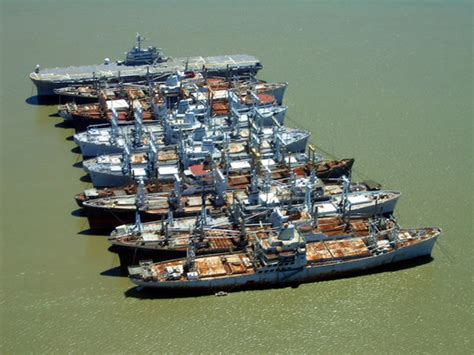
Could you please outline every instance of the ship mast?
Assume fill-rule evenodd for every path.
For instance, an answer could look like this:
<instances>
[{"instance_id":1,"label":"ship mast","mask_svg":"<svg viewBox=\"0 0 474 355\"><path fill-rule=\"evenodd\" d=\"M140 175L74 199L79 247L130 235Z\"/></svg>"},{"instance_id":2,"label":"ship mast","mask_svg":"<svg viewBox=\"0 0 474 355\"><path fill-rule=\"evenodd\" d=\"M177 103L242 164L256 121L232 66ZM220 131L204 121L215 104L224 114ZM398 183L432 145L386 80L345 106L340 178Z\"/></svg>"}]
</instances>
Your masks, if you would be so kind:
<instances>
[{"instance_id":1,"label":"ship mast","mask_svg":"<svg viewBox=\"0 0 474 355\"><path fill-rule=\"evenodd\" d=\"M195 223L195 231L199 240L203 240L204 238L204 228L209 224L206 206L205 200L206 200L204 191L203 190L202 204L200 213L197 215Z\"/></svg>"},{"instance_id":2,"label":"ship mast","mask_svg":"<svg viewBox=\"0 0 474 355\"><path fill-rule=\"evenodd\" d=\"M145 190L144 181L143 177L139 177L137 180L137 192L135 202L136 207L137 211L143 208L145 204Z\"/></svg>"},{"instance_id":3,"label":"ship mast","mask_svg":"<svg viewBox=\"0 0 474 355\"><path fill-rule=\"evenodd\" d=\"M138 32L136 35L136 41L138 50L141 51L141 42L142 44L143 39Z\"/></svg>"},{"instance_id":4,"label":"ship mast","mask_svg":"<svg viewBox=\"0 0 474 355\"><path fill-rule=\"evenodd\" d=\"M182 180L178 174L173 174L174 180L174 189L172 192L171 200L173 201L176 209L181 212L183 210L182 197L182 188L181 184Z\"/></svg>"},{"instance_id":5,"label":"ship mast","mask_svg":"<svg viewBox=\"0 0 474 355\"><path fill-rule=\"evenodd\" d=\"M119 127L118 126L118 115L116 110L113 106L111 109L112 115L111 121L110 138L110 142L113 146L115 144L118 136Z\"/></svg>"},{"instance_id":6,"label":"ship mast","mask_svg":"<svg viewBox=\"0 0 474 355\"><path fill-rule=\"evenodd\" d=\"M344 220L350 212L351 207L351 203L348 197L350 190L350 185L351 183L347 176L343 175L341 179L342 179L343 189L341 197L340 206L341 212L343 216Z\"/></svg>"},{"instance_id":7,"label":"ship mast","mask_svg":"<svg viewBox=\"0 0 474 355\"><path fill-rule=\"evenodd\" d=\"M128 175L129 174L131 169L130 162L130 150L127 144L125 144L124 149L122 155L122 171L124 175Z\"/></svg>"},{"instance_id":8,"label":"ship mast","mask_svg":"<svg viewBox=\"0 0 474 355\"><path fill-rule=\"evenodd\" d=\"M195 267L196 248L195 241L193 236L192 235L189 239L187 247L187 252L185 266L188 272L190 271L194 271Z\"/></svg>"},{"instance_id":9,"label":"ship mast","mask_svg":"<svg viewBox=\"0 0 474 355\"><path fill-rule=\"evenodd\" d=\"M272 132L273 134L272 141L274 149L274 156L275 160L277 163L281 163L283 158L283 154L282 153L284 145L284 143L283 139L281 135L281 126L277 120L273 117L272 116L273 123Z\"/></svg>"},{"instance_id":10,"label":"ship mast","mask_svg":"<svg viewBox=\"0 0 474 355\"><path fill-rule=\"evenodd\" d=\"M215 193L214 204L217 206L222 206L225 202L225 192L227 189L227 175L222 174L221 170L217 168L213 171L215 188Z\"/></svg>"},{"instance_id":11,"label":"ship mast","mask_svg":"<svg viewBox=\"0 0 474 355\"><path fill-rule=\"evenodd\" d=\"M315 167L316 161L316 151L315 147L311 144L309 144L308 147L308 156L310 163L311 161L311 166L314 170Z\"/></svg>"},{"instance_id":12,"label":"ship mast","mask_svg":"<svg viewBox=\"0 0 474 355\"><path fill-rule=\"evenodd\" d=\"M316 227L318 223L318 207L314 205L312 197L310 191L310 196L305 196L308 200L307 205L307 210L310 214L312 218L312 227ZM311 165L311 169L310 173L309 184L311 187L311 192L313 188L313 187L317 185L318 183L318 178L317 178L314 165Z\"/></svg>"},{"instance_id":13,"label":"ship mast","mask_svg":"<svg viewBox=\"0 0 474 355\"><path fill-rule=\"evenodd\" d=\"M141 107L137 107L135 108L134 117L134 125L133 146L135 148L142 146L143 120L142 122L143 116L143 111Z\"/></svg>"},{"instance_id":14,"label":"ship mast","mask_svg":"<svg viewBox=\"0 0 474 355\"><path fill-rule=\"evenodd\" d=\"M156 162L158 151L158 150L155 144L155 140L154 136L152 132L149 133L150 136L149 139L149 147L147 155L148 160L147 165L148 174L150 178L153 178L156 174Z\"/></svg>"},{"instance_id":15,"label":"ship mast","mask_svg":"<svg viewBox=\"0 0 474 355\"><path fill-rule=\"evenodd\" d=\"M258 203L259 189L259 184L258 179L257 172L259 165L260 154L253 148L251 148L251 174L249 194L249 200L250 204L254 204Z\"/></svg>"}]
</instances>

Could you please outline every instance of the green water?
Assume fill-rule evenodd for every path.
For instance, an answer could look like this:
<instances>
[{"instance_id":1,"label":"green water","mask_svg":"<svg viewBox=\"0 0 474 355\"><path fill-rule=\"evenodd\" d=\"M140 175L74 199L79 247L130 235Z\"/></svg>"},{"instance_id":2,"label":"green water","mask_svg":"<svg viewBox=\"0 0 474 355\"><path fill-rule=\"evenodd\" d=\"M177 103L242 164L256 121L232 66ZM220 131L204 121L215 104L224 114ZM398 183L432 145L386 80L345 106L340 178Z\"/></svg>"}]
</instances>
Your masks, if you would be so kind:
<instances>
[{"instance_id":1,"label":"green water","mask_svg":"<svg viewBox=\"0 0 474 355\"><path fill-rule=\"evenodd\" d=\"M400 353L404 352L455 353L473 352L473 245L472 241L473 155L473 7L471 2L414 0L408 1L170 1L3 1L0 8L1 42L1 192L0 353L46 353L87 352L91 353L186 352ZM177 299L140 299L127 292L133 285L125 278L107 275L119 262L107 250L106 237L79 233L87 228L87 220L70 214L76 209L72 196L90 185L80 180L83 170L72 166L80 160L69 138L74 132L57 126L62 120L48 116L56 112L55 106L35 106L24 101L35 92L27 76L38 62L44 67L96 63L107 57L118 60L131 45L137 30L174 56L250 53L260 58L265 67L259 77L271 81L288 81L288 124L310 128L314 143L338 157L356 157L356 176L371 178L404 193L396 211L402 226L441 226L445 233L433 250L434 261L409 269L275 290L242 292L223 297L206 296Z\"/></svg>"}]
</instances>

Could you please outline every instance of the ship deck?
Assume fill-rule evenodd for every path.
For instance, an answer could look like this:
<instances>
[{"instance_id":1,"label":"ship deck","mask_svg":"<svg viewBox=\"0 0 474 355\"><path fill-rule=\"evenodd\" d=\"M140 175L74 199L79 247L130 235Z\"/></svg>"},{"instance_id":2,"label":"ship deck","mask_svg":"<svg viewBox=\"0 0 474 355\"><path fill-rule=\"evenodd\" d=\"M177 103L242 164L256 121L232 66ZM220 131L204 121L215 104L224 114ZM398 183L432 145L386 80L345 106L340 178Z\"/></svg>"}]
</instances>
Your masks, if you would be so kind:
<instances>
[{"instance_id":1,"label":"ship deck","mask_svg":"<svg viewBox=\"0 0 474 355\"><path fill-rule=\"evenodd\" d=\"M367 257L372 255L362 238L355 238L345 240L316 242L306 244L306 257L308 265L339 260L344 260ZM228 255L203 257L195 259L195 269L200 280L211 279L253 274L260 268L255 269L248 255L243 253ZM171 262L155 264L152 268L155 277L164 281L162 275L166 275L166 268L169 267L177 269L181 269L183 264L182 260L171 261ZM183 274L180 279L175 281L186 281Z\"/></svg>"},{"instance_id":2,"label":"ship deck","mask_svg":"<svg viewBox=\"0 0 474 355\"><path fill-rule=\"evenodd\" d=\"M201 280L226 277L239 276L245 274L254 274L255 272L253 265L247 255L243 253L236 253L236 254L221 256L209 256L195 259L195 269ZM152 271L156 278L157 279L163 281L166 279L161 276L166 274L166 269L169 268L177 269L181 271L183 267L183 260L177 260L164 263L158 263L152 266ZM175 281L186 281L184 275L182 275L181 279Z\"/></svg>"},{"instance_id":3,"label":"ship deck","mask_svg":"<svg viewBox=\"0 0 474 355\"><path fill-rule=\"evenodd\" d=\"M306 258L309 263L314 263L335 260L341 260L345 259L366 257L371 255L369 250L364 242L361 238L354 238L345 240L316 242L314 243L308 243L306 247Z\"/></svg>"},{"instance_id":4,"label":"ship deck","mask_svg":"<svg viewBox=\"0 0 474 355\"><path fill-rule=\"evenodd\" d=\"M438 228L402 229L398 234L397 246L393 245L386 236L379 235L376 242L371 244L369 249L364 238L355 238L343 240L336 240L310 243L306 243L306 271L322 267L322 272L329 276L333 274L335 270L331 265L343 263L348 265L359 260L379 257L383 258L388 253L396 252L401 249L408 248L416 244L425 242L429 239L436 239L442 231ZM142 276L145 282L151 281L174 284L179 283L185 284L189 280L196 280L207 281L233 278L264 273L278 273L283 270L289 270L293 273L300 269L280 269L272 264L269 268L261 267L259 261L252 262L253 254L250 250L239 253L195 258L193 272L185 271L186 259L175 260L168 262L153 264ZM396 262L431 254L432 243L419 250L413 249L406 255L402 252ZM314 272L301 275L300 281L313 280L318 274ZM271 282L269 275L255 278L250 282ZM339 270L343 272L357 271L360 264L355 264L355 269ZM391 258L382 259L383 263L391 262ZM374 263L372 267L383 265ZM207 287L212 284L207 283L202 286ZM234 285L230 280L227 285Z\"/></svg>"},{"instance_id":5,"label":"ship deck","mask_svg":"<svg viewBox=\"0 0 474 355\"><path fill-rule=\"evenodd\" d=\"M167 61L153 65L129 66L121 65L114 63L93 65L61 67L40 69L39 73L34 72L30 74L31 79L42 81L70 81L86 79L91 79L94 75L97 77L116 77L120 71L121 77L134 76L142 76L146 74L148 69L151 75L158 75L178 71L184 71L187 65L187 70L200 70L204 67L209 70L230 68L241 67L248 67L261 65L256 57L244 54L234 54L232 55L227 55L204 57L199 56L191 57L171 58Z\"/></svg>"}]
</instances>

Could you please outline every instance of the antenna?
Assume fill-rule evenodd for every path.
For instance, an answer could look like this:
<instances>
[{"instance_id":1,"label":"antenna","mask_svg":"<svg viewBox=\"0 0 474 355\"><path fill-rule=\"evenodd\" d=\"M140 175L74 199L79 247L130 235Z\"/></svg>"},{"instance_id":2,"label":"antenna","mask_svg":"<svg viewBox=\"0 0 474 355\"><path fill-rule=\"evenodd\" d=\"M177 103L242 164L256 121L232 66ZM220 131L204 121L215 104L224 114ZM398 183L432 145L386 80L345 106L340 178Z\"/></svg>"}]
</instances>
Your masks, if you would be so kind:
<instances>
[{"instance_id":1,"label":"antenna","mask_svg":"<svg viewBox=\"0 0 474 355\"><path fill-rule=\"evenodd\" d=\"M141 48L141 42L145 39L141 37L139 33L137 33L136 36L137 47L140 52Z\"/></svg>"}]
</instances>

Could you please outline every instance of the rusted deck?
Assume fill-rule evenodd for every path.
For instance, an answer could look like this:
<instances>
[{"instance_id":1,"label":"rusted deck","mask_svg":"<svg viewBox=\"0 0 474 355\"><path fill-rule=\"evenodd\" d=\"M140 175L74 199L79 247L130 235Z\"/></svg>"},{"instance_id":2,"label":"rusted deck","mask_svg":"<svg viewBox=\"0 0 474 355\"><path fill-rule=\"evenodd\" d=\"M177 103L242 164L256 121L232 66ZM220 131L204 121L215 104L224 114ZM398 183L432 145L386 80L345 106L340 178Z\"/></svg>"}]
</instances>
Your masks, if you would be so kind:
<instances>
[{"instance_id":1,"label":"rusted deck","mask_svg":"<svg viewBox=\"0 0 474 355\"><path fill-rule=\"evenodd\" d=\"M308 262L320 262L341 259L370 256L369 250L364 242L361 238L356 238L354 239L349 239L345 240L308 243L306 246L306 257Z\"/></svg>"}]
</instances>

